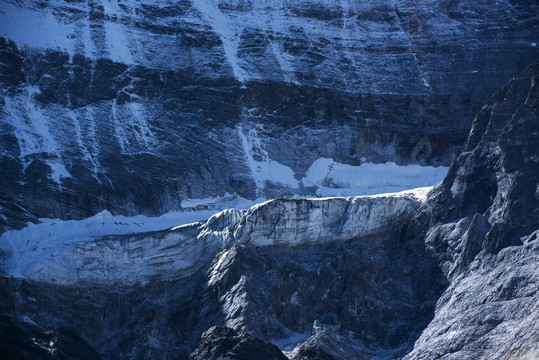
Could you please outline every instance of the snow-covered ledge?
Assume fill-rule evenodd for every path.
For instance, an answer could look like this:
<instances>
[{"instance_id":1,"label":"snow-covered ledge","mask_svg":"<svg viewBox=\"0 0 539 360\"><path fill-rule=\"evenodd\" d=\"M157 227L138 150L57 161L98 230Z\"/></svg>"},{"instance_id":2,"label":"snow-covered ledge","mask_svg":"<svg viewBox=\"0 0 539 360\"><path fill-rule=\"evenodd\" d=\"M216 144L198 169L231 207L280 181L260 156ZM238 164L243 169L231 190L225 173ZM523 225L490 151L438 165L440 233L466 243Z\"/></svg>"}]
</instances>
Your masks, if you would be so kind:
<instances>
[{"instance_id":1,"label":"snow-covered ledge","mask_svg":"<svg viewBox=\"0 0 539 360\"><path fill-rule=\"evenodd\" d=\"M6 232L2 238L2 249L7 255L1 266L8 274L47 282L66 283L89 282L106 283L143 284L153 279L174 279L189 276L206 265L221 251L239 243L251 243L258 246L278 245L291 246L357 239L390 231L407 219L419 206L430 188L423 188L393 194L340 198L316 198L310 199L286 198L271 200L254 206L247 210L228 209L211 216L208 220L174 227L167 230L118 235L102 235L98 237L71 237L65 228L62 236L54 235L54 224L48 224L49 233L44 232L39 236L24 236L19 232ZM75 223L69 223L73 233L77 233ZM92 220L104 222L106 215ZM43 224L38 224L36 229L43 231Z\"/></svg>"}]
</instances>

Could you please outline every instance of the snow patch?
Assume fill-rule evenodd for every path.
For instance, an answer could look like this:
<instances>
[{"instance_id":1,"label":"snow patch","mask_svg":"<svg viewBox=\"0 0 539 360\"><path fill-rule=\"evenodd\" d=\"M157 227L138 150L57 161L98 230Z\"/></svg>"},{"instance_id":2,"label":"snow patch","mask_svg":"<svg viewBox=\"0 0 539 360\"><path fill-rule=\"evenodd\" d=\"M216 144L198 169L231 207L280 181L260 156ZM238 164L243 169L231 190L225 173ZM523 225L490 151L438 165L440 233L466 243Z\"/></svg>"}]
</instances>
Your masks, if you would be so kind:
<instances>
[{"instance_id":1,"label":"snow patch","mask_svg":"<svg viewBox=\"0 0 539 360\"><path fill-rule=\"evenodd\" d=\"M119 144L123 154L129 154L131 155L143 153L153 153L158 145L158 143L147 119L146 109L142 103L132 101L118 106L116 99L113 99L111 107L111 111L114 127L114 134Z\"/></svg>"},{"instance_id":2,"label":"snow patch","mask_svg":"<svg viewBox=\"0 0 539 360\"><path fill-rule=\"evenodd\" d=\"M26 315L23 315L22 317L22 321L28 324L34 325L35 326L39 326L39 324L38 324Z\"/></svg>"},{"instance_id":3,"label":"snow patch","mask_svg":"<svg viewBox=\"0 0 539 360\"><path fill-rule=\"evenodd\" d=\"M60 184L62 178L67 178L71 177L71 175L67 169L64 164L56 160L46 160L47 166L48 164L51 169L51 174L49 175L52 180L58 184Z\"/></svg>"},{"instance_id":4,"label":"snow patch","mask_svg":"<svg viewBox=\"0 0 539 360\"><path fill-rule=\"evenodd\" d=\"M22 229L6 231L0 238L0 248L12 256L7 265L8 273L14 276L22 276L25 270L36 264L46 262L58 254L78 244L88 242L104 236L128 234L162 230L174 227L180 224L185 224L205 220L217 212L212 210L183 212L173 211L158 217L147 217L143 215L128 217L120 215L114 216L109 212L105 210L89 218L78 220L40 219L40 223L36 224L30 223Z\"/></svg>"},{"instance_id":5,"label":"snow patch","mask_svg":"<svg viewBox=\"0 0 539 360\"><path fill-rule=\"evenodd\" d=\"M240 138L248 166L251 172L251 175L256 184L257 189L264 189L267 182L279 184L293 188L299 188L299 182L295 178L294 171L289 167L270 159L268 153L263 147L259 136L257 128L250 129L245 135L242 127L238 125L238 134Z\"/></svg>"},{"instance_id":6,"label":"snow patch","mask_svg":"<svg viewBox=\"0 0 539 360\"><path fill-rule=\"evenodd\" d=\"M39 107L34 100L34 96L40 94L40 89L36 86L28 86L16 95L4 97L4 106L6 113L6 120L13 126L15 135L20 149L20 156L26 168L33 159L31 155L42 154L47 154L48 159L44 160L50 167L52 171L50 177L58 184L60 184L60 179L71 176L62 161L60 153L60 148L54 135L50 119L43 108Z\"/></svg>"},{"instance_id":7,"label":"snow patch","mask_svg":"<svg viewBox=\"0 0 539 360\"><path fill-rule=\"evenodd\" d=\"M46 8L40 12L13 5L5 2L0 2L0 35L9 39L20 45L25 45L34 48L58 49L73 54L73 40L69 38L69 34L73 35L75 30L73 25L64 23L53 15L50 8Z\"/></svg>"},{"instance_id":8,"label":"snow patch","mask_svg":"<svg viewBox=\"0 0 539 360\"><path fill-rule=\"evenodd\" d=\"M238 81L242 82L247 79L247 75L240 65L238 57L238 47L240 39L240 36L243 30L242 26L243 22L235 21L229 21L229 18L219 11L216 4L210 0L194 0L193 5L199 12L205 20L209 23L213 30L219 37L221 39L224 53L232 69L234 76Z\"/></svg>"},{"instance_id":9,"label":"snow patch","mask_svg":"<svg viewBox=\"0 0 539 360\"><path fill-rule=\"evenodd\" d=\"M74 126L77 145L86 160L91 166L94 178L100 183L102 183L98 176L101 171L101 165L98 158L98 149L95 131L95 125L93 121L89 121L89 128L87 132L83 132L83 123L84 119L81 119L74 110L67 113L67 114ZM86 111L90 112L88 117L92 118L91 107L88 107ZM84 143L89 142L91 146Z\"/></svg>"},{"instance_id":10,"label":"snow patch","mask_svg":"<svg viewBox=\"0 0 539 360\"><path fill-rule=\"evenodd\" d=\"M105 22L104 25L107 44L108 48L109 56L113 61L127 64L131 64L135 63L133 56L130 49L130 44L127 37L128 32L124 25L111 22Z\"/></svg>"},{"instance_id":11,"label":"snow patch","mask_svg":"<svg viewBox=\"0 0 539 360\"><path fill-rule=\"evenodd\" d=\"M448 167L437 167L414 165L401 166L391 162L380 164L364 163L358 166L337 163L333 159L321 158L313 163L302 180L304 186L316 186L316 196L355 196L393 193L416 188L429 187L443 180L448 171Z\"/></svg>"}]
</instances>

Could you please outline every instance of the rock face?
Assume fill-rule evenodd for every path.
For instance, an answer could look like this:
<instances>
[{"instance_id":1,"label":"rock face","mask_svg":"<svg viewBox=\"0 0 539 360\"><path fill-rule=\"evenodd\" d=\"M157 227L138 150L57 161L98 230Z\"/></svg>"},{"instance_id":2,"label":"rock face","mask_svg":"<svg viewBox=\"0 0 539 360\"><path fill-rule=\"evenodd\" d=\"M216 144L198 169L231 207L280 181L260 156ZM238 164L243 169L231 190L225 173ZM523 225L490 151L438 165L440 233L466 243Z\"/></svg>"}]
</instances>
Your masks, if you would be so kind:
<instances>
[{"instance_id":1,"label":"rock face","mask_svg":"<svg viewBox=\"0 0 539 360\"><path fill-rule=\"evenodd\" d=\"M99 355L82 339L72 329L62 328L58 328L52 331L46 331L35 324L27 323L22 322L12 317L6 316L0 316L0 350L4 358L16 360L45 360L63 359L84 360L99 359Z\"/></svg>"},{"instance_id":2,"label":"rock face","mask_svg":"<svg viewBox=\"0 0 539 360\"><path fill-rule=\"evenodd\" d=\"M535 63L522 74L514 79L501 91L492 97L474 120L473 126L463 152L453 164L446 179L430 196L416 220L416 226L426 229L425 241L430 253L437 259L444 274L450 281L450 285L437 303L434 319L424 331L407 359L429 359L441 357L445 359L531 359L539 357L538 298L539 204L539 94L539 63Z\"/></svg>"},{"instance_id":3,"label":"rock face","mask_svg":"<svg viewBox=\"0 0 539 360\"><path fill-rule=\"evenodd\" d=\"M82 217L104 207L123 213L156 213L176 207L180 199L229 191L250 197L310 191L298 182L309 166L320 157L351 163L367 160L448 164L467 133L467 116L498 86L537 55L537 5L530 1L468 2L393 1L387 3L220 1L110 3L106 1L29 3L5 1L0 6L2 86L0 142L1 226L15 227L38 216ZM50 234L0 243L0 347L13 358L243 359L248 358L289 359L534 359L539 357L539 68L536 62L487 101L475 117L463 150L452 162L447 178L424 198L409 194L325 199L278 198L244 210L226 210L204 221L160 231L60 241ZM262 170L270 167L285 177L266 179Z\"/></svg>"},{"instance_id":4,"label":"rock face","mask_svg":"<svg viewBox=\"0 0 539 360\"><path fill-rule=\"evenodd\" d=\"M472 117L490 94L539 56L536 44L539 25L537 3L510 0L474 2L394 0L381 4L377 1L206 1L127 1L120 3L103 0L65 2L57 0L44 3L5 1L0 5L0 95L0 162L2 197L7 200L1 211L9 220L0 218L3 228L21 225L13 219L38 217L83 218L105 209L121 214L157 214L179 207L180 200L235 193L250 198L310 193L279 178L257 180L260 170L271 165L299 181L313 162L321 157L356 165L362 161L448 165L465 139Z\"/></svg>"},{"instance_id":5,"label":"rock face","mask_svg":"<svg viewBox=\"0 0 539 360\"><path fill-rule=\"evenodd\" d=\"M104 358L187 358L197 345L201 334L213 325L226 326L235 330L214 330L204 335L194 358L204 357L210 347L224 350L214 358L241 358L254 347L273 353L272 347L252 337L272 342L287 352L302 344L291 356L304 356L325 344L343 357L364 357L379 353L390 355L404 354L432 317L433 307L446 283L435 263L424 250L420 239L410 239L408 225L422 201L409 194L390 196L324 199L277 199L256 206L247 211L228 210L214 216L204 223L197 223L162 232L100 239L66 248L50 257L37 256L42 259L23 271L26 281L5 278L3 286L6 303L13 304L12 313L27 316L37 323L52 327L69 325L78 330ZM34 250L47 244L27 245Z\"/></svg>"},{"instance_id":6,"label":"rock face","mask_svg":"<svg viewBox=\"0 0 539 360\"><path fill-rule=\"evenodd\" d=\"M251 359L270 360L288 360L276 346L251 337L249 334L238 335L233 329L214 326L207 330L202 336L200 345L195 352L191 355L190 360L247 360Z\"/></svg>"}]
</instances>

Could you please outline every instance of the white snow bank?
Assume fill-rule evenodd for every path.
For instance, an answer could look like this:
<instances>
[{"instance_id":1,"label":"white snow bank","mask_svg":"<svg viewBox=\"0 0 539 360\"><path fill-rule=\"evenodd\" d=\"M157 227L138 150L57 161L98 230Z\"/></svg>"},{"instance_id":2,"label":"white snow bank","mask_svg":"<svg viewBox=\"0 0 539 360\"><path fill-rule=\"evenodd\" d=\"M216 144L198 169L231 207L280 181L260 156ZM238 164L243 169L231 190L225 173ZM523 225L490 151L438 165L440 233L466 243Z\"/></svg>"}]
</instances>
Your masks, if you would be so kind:
<instances>
[{"instance_id":1,"label":"white snow bank","mask_svg":"<svg viewBox=\"0 0 539 360\"><path fill-rule=\"evenodd\" d=\"M268 200L263 198L258 198L255 200L250 200L242 197L236 194L231 194L227 192L222 196L211 197L198 199L186 199L180 202L181 208L187 210L201 210L205 209L222 210L230 208L241 209L246 209L256 204L266 201Z\"/></svg>"},{"instance_id":2,"label":"white snow bank","mask_svg":"<svg viewBox=\"0 0 539 360\"><path fill-rule=\"evenodd\" d=\"M74 45L72 39L69 39L69 35L74 33L75 28L73 24L63 23L48 10L41 12L35 11L7 3L2 2L0 5L0 35L14 41L18 44L26 45L37 48L59 49L72 54Z\"/></svg>"},{"instance_id":3,"label":"white snow bank","mask_svg":"<svg viewBox=\"0 0 539 360\"><path fill-rule=\"evenodd\" d=\"M258 135L258 130L262 127L258 124L258 128L249 129L245 134L241 126L237 127L238 133L244 152L246 161L251 173L251 175L256 184L258 190L265 188L267 182L278 184L288 187L295 188L299 188L299 182L296 180L294 171L291 168L269 158L269 154L264 148L261 139Z\"/></svg>"},{"instance_id":4,"label":"white snow bank","mask_svg":"<svg viewBox=\"0 0 539 360\"><path fill-rule=\"evenodd\" d=\"M391 162L380 164L364 163L359 166L341 164L327 158L320 158L313 163L302 180L304 186L315 186L317 196L354 196L369 195L398 192L411 189L431 186L443 180L448 171L448 167L437 167L414 165L401 166Z\"/></svg>"},{"instance_id":5,"label":"white snow bank","mask_svg":"<svg viewBox=\"0 0 539 360\"><path fill-rule=\"evenodd\" d=\"M7 272L15 276L22 276L25 270L36 263L44 261L78 244L88 242L105 236L130 234L163 230L195 222L208 220L212 216L220 211L220 207L229 208L247 208L264 199L250 201L237 196L231 196L232 201L228 202L221 198L220 205L213 208L193 211L172 211L157 217L149 217L142 215L129 217L120 215L114 216L109 211L103 211L91 217L81 220L40 219L38 224L30 223L22 229L6 231L0 238L0 249L6 252L10 258L5 265ZM202 200L185 200L186 204L202 203Z\"/></svg>"}]
</instances>

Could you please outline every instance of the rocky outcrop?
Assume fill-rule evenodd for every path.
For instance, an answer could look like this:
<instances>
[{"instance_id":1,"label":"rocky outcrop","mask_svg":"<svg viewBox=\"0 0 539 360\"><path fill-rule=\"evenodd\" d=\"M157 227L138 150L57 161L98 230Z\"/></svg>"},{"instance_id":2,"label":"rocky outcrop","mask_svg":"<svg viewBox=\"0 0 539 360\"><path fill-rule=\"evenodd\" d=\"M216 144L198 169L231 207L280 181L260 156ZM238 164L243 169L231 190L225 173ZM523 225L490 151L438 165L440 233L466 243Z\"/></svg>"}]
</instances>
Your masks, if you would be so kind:
<instances>
[{"instance_id":1,"label":"rocky outcrop","mask_svg":"<svg viewBox=\"0 0 539 360\"><path fill-rule=\"evenodd\" d=\"M361 161L448 165L465 140L472 116L490 95L539 56L537 9L535 2L489 1L469 3L457 1L345 1L334 3L323 1L173 1L156 4L151 1L129 1L118 4L103 0L67 3L55 0L44 3L3 1L0 8L0 92L0 164L2 192L9 203L21 205L20 214L64 219L83 218L105 209L122 214L159 214L178 207L183 199L236 193L247 198L309 194L309 189L293 188L275 178L256 183L257 165L279 164L299 181L313 162L322 157L357 166Z\"/></svg>"},{"instance_id":2,"label":"rocky outcrop","mask_svg":"<svg viewBox=\"0 0 539 360\"><path fill-rule=\"evenodd\" d=\"M288 358L274 345L252 337L248 334L244 333L240 335L237 332L230 328L213 326L202 334L199 347L191 355L190 360L248 360L252 359L269 360L287 360Z\"/></svg>"},{"instance_id":3,"label":"rocky outcrop","mask_svg":"<svg viewBox=\"0 0 539 360\"><path fill-rule=\"evenodd\" d=\"M428 359L440 357L447 359L528 359L539 357L539 331L537 327L539 299L538 294L539 286L537 269L539 217L539 145L537 138L539 131L539 63L535 63L492 98L476 117L463 153L456 159L443 183L435 190L420 211L415 226L424 227L426 245L433 257L437 259L443 272L450 281L450 286L438 301L434 319L425 330L407 359Z\"/></svg>"}]
</instances>

